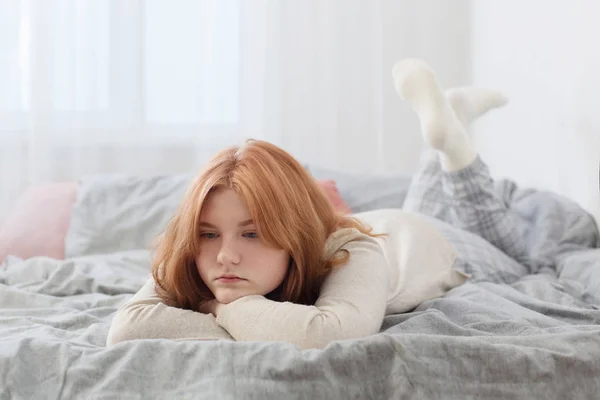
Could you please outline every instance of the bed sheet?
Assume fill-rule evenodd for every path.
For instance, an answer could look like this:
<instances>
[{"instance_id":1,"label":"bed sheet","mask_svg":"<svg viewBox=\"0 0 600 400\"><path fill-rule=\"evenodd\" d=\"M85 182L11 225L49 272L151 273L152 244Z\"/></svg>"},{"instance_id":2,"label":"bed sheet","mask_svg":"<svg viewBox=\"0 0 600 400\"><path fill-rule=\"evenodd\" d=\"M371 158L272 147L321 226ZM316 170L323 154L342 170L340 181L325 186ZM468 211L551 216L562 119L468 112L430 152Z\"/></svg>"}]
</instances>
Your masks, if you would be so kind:
<instances>
[{"instance_id":1,"label":"bed sheet","mask_svg":"<svg viewBox=\"0 0 600 400\"><path fill-rule=\"evenodd\" d=\"M425 302L409 313L386 316L380 333L363 339L333 342L323 350L301 350L287 343L199 341L141 340L122 343L111 348L104 347L113 313L143 285L150 271L150 253L146 250L128 250L78 256L62 261L45 258L9 259L0 270L0 399L75 398L132 399L165 398L248 399L315 398L426 398L430 399L513 398L573 399L597 397L600 387L600 258L597 227L581 212L565 212L558 199L534 192L510 192L510 197L524 201L523 215L543 220L553 215L565 224L535 223L536 231L529 232L532 250L549 260L539 265L534 274L482 240L439 223L440 228L469 261L475 276L467 283L448 292L445 296ZM71 237L90 237L84 219L72 229ZM551 238L552 249L535 247L540 238ZM98 204L81 197L79 206ZM93 232L98 237L109 235L110 231Z\"/></svg>"},{"instance_id":2,"label":"bed sheet","mask_svg":"<svg viewBox=\"0 0 600 400\"><path fill-rule=\"evenodd\" d=\"M410 313L387 316L379 334L364 339L334 342L322 350L302 350L284 343L142 340L122 343L112 348L105 348L106 336L114 311L142 285L149 271L148 252L136 251L83 257L65 261L46 259L14 260L0 275L0 399L67 398L207 398L428 398L432 399L501 398L589 398L600 390L600 298L600 250L572 254L564 259L559 273L544 272L527 276L509 285L490 282L468 283L452 290L444 297L426 302Z\"/></svg>"}]
</instances>

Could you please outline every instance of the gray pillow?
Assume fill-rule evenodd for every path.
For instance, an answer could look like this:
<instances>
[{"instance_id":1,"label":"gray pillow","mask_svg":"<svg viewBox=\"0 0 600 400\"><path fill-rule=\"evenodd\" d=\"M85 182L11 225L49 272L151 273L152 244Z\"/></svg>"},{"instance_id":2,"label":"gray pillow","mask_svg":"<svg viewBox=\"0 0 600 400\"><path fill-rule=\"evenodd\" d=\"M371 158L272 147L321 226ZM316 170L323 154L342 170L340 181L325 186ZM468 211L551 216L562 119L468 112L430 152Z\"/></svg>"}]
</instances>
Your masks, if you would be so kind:
<instances>
[{"instance_id":1,"label":"gray pillow","mask_svg":"<svg viewBox=\"0 0 600 400\"><path fill-rule=\"evenodd\" d=\"M137 249L147 249L162 231L163 232L172 216L182 200L184 193L192 178L189 174L146 177L123 175L97 175L84 177L80 181L77 197L72 210L70 225L65 242L65 257L69 258ZM402 175L376 176L361 176L330 170L305 166L316 179L331 179L336 180L341 196L354 212L360 212L384 208L401 208L409 186L410 178Z\"/></svg>"},{"instance_id":2,"label":"gray pillow","mask_svg":"<svg viewBox=\"0 0 600 400\"><path fill-rule=\"evenodd\" d=\"M119 175L99 175L85 177L80 180L77 197L72 210L70 225L65 242L65 258L96 254L102 254L135 249L144 249L149 247L157 236L164 230L181 201L191 179L191 175L177 175L146 177Z\"/></svg>"}]
</instances>

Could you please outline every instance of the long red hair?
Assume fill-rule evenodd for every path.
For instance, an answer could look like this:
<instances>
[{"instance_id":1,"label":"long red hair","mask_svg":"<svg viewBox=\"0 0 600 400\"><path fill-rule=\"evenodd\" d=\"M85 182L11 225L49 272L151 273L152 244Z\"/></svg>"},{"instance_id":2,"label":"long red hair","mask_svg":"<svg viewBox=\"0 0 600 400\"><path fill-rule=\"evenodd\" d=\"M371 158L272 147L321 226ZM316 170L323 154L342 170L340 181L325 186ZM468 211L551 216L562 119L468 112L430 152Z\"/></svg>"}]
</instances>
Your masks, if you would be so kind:
<instances>
[{"instance_id":1,"label":"long red hair","mask_svg":"<svg viewBox=\"0 0 600 400\"><path fill-rule=\"evenodd\" d=\"M241 146L231 147L218 153L190 185L179 208L158 241L152 271L157 287L157 293L165 303L176 307L198 311L199 306L205 301L215 298L199 276L195 262L199 249L200 230L199 219L206 198L215 188L224 187L233 189L245 200L261 240L273 247L286 250L290 255L290 266L286 277L278 289L266 296L277 301L286 301L302 304L314 304L318 296L324 279L334 267L347 262L349 255L345 254L324 260L324 247L329 235L340 228L353 227L366 234L370 234L370 230L355 219L336 212L333 206L307 170L287 152L267 141L249 140Z\"/></svg>"}]
</instances>

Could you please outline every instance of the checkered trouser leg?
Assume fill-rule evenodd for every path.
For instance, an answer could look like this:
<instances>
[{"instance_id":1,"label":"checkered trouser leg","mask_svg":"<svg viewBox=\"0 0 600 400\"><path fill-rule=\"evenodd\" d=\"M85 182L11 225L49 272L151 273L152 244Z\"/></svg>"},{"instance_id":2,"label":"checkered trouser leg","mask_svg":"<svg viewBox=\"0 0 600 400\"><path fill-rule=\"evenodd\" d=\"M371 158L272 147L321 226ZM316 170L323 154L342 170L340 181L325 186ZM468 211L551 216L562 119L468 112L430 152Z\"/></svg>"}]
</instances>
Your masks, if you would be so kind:
<instances>
[{"instance_id":1,"label":"checkered trouser leg","mask_svg":"<svg viewBox=\"0 0 600 400\"><path fill-rule=\"evenodd\" d=\"M424 152L421 158L419 171L413 177L407 195L403 204L403 209L410 211L416 212L436 218L446 222L450 221L448 194L444 192L442 179L444 175L440 165L438 154L436 151L430 150Z\"/></svg>"},{"instance_id":2,"label":"checkered trouser leg","mask_svg":"<svg viewBox=\"0 0 600 400\"><path fill-rule=\"evenodd\" d=\"M403 207L408 210L421 213L442 220L455 227L469 231L480 236L520 263L527 265L530 264L524 233L517 214L499 197L494 189L494 182L490 176L488 167L478 156L472 164L458 171L448 172L442 170L437 153L433 152L424 156L422 167L413 179Z\"/></svg>"}]
</instances>

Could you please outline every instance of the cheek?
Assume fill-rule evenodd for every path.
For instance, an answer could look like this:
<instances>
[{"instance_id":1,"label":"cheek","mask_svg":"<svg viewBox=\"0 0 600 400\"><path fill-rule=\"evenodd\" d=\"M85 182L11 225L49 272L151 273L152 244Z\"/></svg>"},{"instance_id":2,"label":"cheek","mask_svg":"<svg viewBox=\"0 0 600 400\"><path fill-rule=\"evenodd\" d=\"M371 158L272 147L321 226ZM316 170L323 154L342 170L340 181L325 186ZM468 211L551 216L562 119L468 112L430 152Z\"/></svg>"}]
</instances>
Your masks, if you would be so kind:
<instances>
[{"instance_id":1,"label":"cheek","mask_svg":"<svg viewBox=\"0 0 600 400\"><path fill-rule=\"evenodd\" d=\"M204 261L209 260L212 258L216 258L216 256L219 250L220 244L218 240L214 240L210 241L204 241L199 245L198 250L198 254L196 258Z\"/></svg>"},{"instance_id":2,"label":"cheek","mask_svg":"<svg viewBox=\"0 0 600 400\"><path fill-rule=\"evenodd\" d=\"M203 279L204 281L204 273L205 267L204 269L205 264L202 260L202 257L198 256L197 255L195 259L196 267L196 268L202 280Z\"/></svg>"},{"instance_id":3,"label":"cheek","mask_svg":"<svg viewBox=\"0 0 600 400\"><path fill-rule=\"evenodd\" d=\"M216 255L211 254L214 252L210 250L210 246L203 246L199 253L195 258L196 266L198 271L202 277L203 273L213 266L215 263Z\"/></svg>"},{"instance_id":4,"label":"cheek","mask_svg":"<svg viewBox=\"0 0 600 400\"><path fill-rule=\"evenodd\" d=\"M282 279L287 273L289 267L290 261L290 256L287 252L279 250L271 256L271 265L273 270L273 274L277 276Z\"/></svg>"},{"instance_id":5,"label":"cheek","mask_svg":"<svg viewBox=\"0 0 600 400\"><path fill-rule=\"evenodd\" d=\"M287 273L287 269L289 265L290 256L286 251L265 246L266 245L262 245L252 250L252 257L248 258L253 260L248 264L257 268L261 271L261 274L266 274L274 279L279 277L283 274Z\"/></svg>"}]
</instances>

